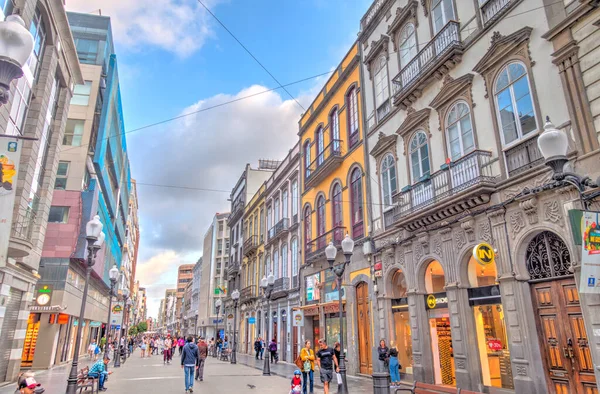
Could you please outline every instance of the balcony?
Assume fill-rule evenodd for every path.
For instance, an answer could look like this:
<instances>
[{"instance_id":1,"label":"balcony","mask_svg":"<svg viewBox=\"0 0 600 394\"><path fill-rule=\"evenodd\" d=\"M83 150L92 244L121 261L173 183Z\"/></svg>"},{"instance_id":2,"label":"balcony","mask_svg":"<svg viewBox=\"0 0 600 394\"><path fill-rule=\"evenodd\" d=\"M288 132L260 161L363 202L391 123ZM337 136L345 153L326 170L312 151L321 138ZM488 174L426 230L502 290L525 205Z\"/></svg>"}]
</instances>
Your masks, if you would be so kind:
<instances>
[{"instance_id":1,"label":"balcony","mask_svg":"<svg viewBox=\"0 0 600 394\"><path fill-rule=\"evenodd\" d=\"M276 299L285 296L290 288L290 278L286 277L282 278L280 278L275 280L274 287L271 295L272 299Z\"/></svg>"},{"instance_id":2,"label":"balcony","mask_svg":"<svg viewBox=\"0 0 600 394\"><path fill-rule=\"evenodd\" d=\"M11 229L11 235L9 241L8 252L8 256L12 258L22 258L29 255L33 247L32 242L33 229L36 217L35 213L28 211L23 213L19 213L13 221Z\"/></svg>"},{"instance_id":3,"label":"balcony","mask_svg":"<svg viewBox=\"0 0 600 394\"><path fill-rule=\"evenodd\" d=\"M299 284L299 277L300 276L296 275L292 277L292 288L298 288Z\"/></svg>"},{"instance_id":4,"label":"balcony","mask_svg":"<svg viewBox=\"0 0 600 394\"><path fill-rule=\"evenodd\" d=\"M544 163L544 159L537 145L537 136L521 143L505 151L506 163L509 177L515 176L527 170Z\"/></svg>"},{"instance_id":5,"label":"balcony","mask_svg":"<svg viewBox=\"0 0 600 394\"><path fill-rule=\"evenodd\" d=\"M238 274L240 269L240 265L239 262L235 261L237 262L230 262L227 266L227 275L230 279L234 277Z\"/></svg>"},{"instance_id":6,"label":"balcony","mask_svg":"<svg viewBox=\"0 0 600 394\"><path fill-rule=\"evenodd\" d=\"M346 231L346 227L336 226L331 230L321 235L309 242L306 246L306 261L313 261L325 256L324 255L324 251L327 246L331 241L336 246L341 246L341 242L345 235Z\"/></svg>"},{"instance_id":7,"label":"balcony","mask_svg":"<svg viewBox=\"0 0 600 394\"><path fill-rule=\"evenodd\" d=\"M462 59L463 47L460 38L459 22L449 21L433 38L406 66L402 68L399 74L393 78L393 82L394 104L400 106L403 110L410 106L421 96L421 92L431 81L433 76L440 79Z\"/></svg>"},{"instance_id":8,"label":"balcony","mask_svg":"<svg viewBox=\"0 0 600 394\"><path fill-rule=\"evenodd\" d=\"M315 186L328 176L328 175L340 165L343 159L342 154L342 140L333 140L330 144L325 147L310 164L309 168L305 169L306 173L305 180L305 188L309 188Z\"/></svg>"},{"instance_id":9,"label":"balcony","mask_svg":"<svg viewBox=\"0 0 600 394\"><path fill-rule=\"evenodd\" d=\"M489 201L489 195L494 189L498 176L493 174L491 158L491 152L476 150L411 186L405 187L393 197L394 208L384 213L384 224L387 230L393 226L402 226L412 231L424 226L434 223ZM433 208L423 212L428 207Z\"/></svg>"},{"instance_id":10,"label":"balcony","mask_svg":"<svg viewBox=\"0 0 600 394\"><path fill-rule=\"evenodd\" d=\"M250 255L257 250L259 244L257 235L252 235L247 238L244 242L243 246L243 250L244 256L248 256Z\"/></svg>"},{"instance_id":11,"label":"balcony","mask_svg":"<svg viewBox=\"0 0 600 394\"><path fill-rule=\"evenodd\" d=\"M240 302L248 301L250 300L258 297L257 289L257 285L251 285L244 288L240 291Z\"/></svg>"},{"instance_id":12,"label":"balcony","mask_svg":"<svg viewBox=\"0 0 600 394\"><path fill-rule=\"evenodd\" d=\"M292 217L290 228L290 230L292 230L299 225L299 216L298 214L294 214Z\"/></svg>"},{"instance_id":13,"label":"balcony","mask_svg":"<svg viewBox=\"0 0 600 394\"><path fill-rule=\"evenodd\" d=\"M484 4L480 6L482 18L484 26L486 26L498 19L504 14L504 11L508 10L511 4L516 2L513 0L487 0Z\"/></svg>"},{"instance_id":14,"label":"balcony","mask_svg":"<svg viewBox=\"0 0 600 394\"><path fill-rule=\"evenodd\" d=\"M244 209L245 203L243 199L237 199L233 204L231 212L228 219L228 224L229 224L231 228L232 226L237 219L238 215L242 213Z\"/></svg>"},{"instance_id":15,"label":"balcony","mask_svg":"<svg viewBox=\"0 0 600 394\"><path fill-rule=\"evenodd\" d=\"M289 222L290 222L288 218L283 218L285 219L282 219L272 227L269 229L268 236L268 240L267 242L269 243L276 239L280 236L287 233L289 230Z\"/></svg>"}]
</instances>

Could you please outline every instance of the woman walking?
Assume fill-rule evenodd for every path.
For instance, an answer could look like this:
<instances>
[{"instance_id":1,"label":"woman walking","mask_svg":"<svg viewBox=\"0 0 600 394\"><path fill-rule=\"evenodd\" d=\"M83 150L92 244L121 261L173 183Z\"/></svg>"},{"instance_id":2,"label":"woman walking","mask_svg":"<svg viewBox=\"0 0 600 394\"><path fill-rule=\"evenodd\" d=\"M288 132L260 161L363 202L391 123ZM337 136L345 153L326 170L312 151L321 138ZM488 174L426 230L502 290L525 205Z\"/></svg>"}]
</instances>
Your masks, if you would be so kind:
<instances>
[{"instance_id":1,"label":"woman walking","mask_svg":"<svg viewBox=\"0 0 600 394\"><path fill-rule=\"evenodd\" d=\"M270 362L273 363L273 362L277 363L278 359L277 352L277 344L274 337L269 345L270 357Z\"/></svg>"},{"instance_id":2,"label":"woman walking","mask_svg":"<svg viewBox=\"0 0 600 394\"><path fill-rule=\"evenodd\" d=\"M311 348L311 342L307 340L305 343L305 347L301 349L300 357L303 363L302 373L303 389L303 394L307 394L307 382L310 382L310 394L314 393L314 366L315 356L314 352Z\"/></svg>"},{"instance_id":3,"label":"woman walking","mask_svg":"<svg viewBox=\"0 0 600 394\"><path fill-rule=\"evenodd\" d=\"M144 336L141 341L140 347L141 353L141 358L144 358L145 356L147 346L146 339Z\"/></svg>"}]
</instances>

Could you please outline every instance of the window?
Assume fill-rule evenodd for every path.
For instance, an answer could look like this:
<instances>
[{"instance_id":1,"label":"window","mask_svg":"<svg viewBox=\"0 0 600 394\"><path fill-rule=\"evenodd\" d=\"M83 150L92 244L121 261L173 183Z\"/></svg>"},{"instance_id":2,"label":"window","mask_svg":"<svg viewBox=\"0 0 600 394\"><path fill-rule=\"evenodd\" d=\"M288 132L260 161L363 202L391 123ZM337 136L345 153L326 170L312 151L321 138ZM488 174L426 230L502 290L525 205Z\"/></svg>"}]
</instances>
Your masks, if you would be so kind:
<instances>
[{"instance_id":1,"label":"window","mask_svg":"<svg viewBox=\"0 0 600 394\"><path fill-rule=\"evenodd\" d=\"M436 34L451 20L455 18L454 14L453 5L453 0L433 0L432 7L432 17L434 30L434 34Z\"/></svg>"},{"instance_id":2,"label":"window","mask_svg":"<svg viewBox=\"0 0 600 394\"><path fill-rule=\"evenodd\" d=\"M499 122L504 145L508 145L522 138L527 134L537 129L537 122L536 122L528 76L524 65L520 63L511 63L503 68L499 74L495 86L495 93Z\"/></svg>"},{"instance_id":3,"label":"window","mask_svg":"<svg viewBox=\"0 0 600 394\"><path fill-rule=\"evenodd\" d=\"M262 240L264 237L265 229L265 225L264 210L262 207L260 210L260 235Z\"/></svg>"},{"instance_id":4,"label":"window","mask_svg":"<svg viewBox=\"0 0 600 394\"><path fill-rule=\"evenodd\" d=\"M86 39L79 39L75 39L75 43L79 60L81 63L90 64L95 64L97 60L99 41Z\"/></svg>"},{"instance_id":5,"label":"window","mask_svg":"<svg viewBox=\"0 0 600 394\"><path fill-rule=\"evenodd\" d=\"M317 144L317 166L321 165L324 161L325 157L324 150L324 133L322 127L319 127L316 132L315 137Z\"/></svg>"},{"instance_id":6,"label":"window","mask_svg":"<svg viewBox=\"0 0 600 394\"><path fill-rule=\"evenodd\" d=\"M337 227L342 226L343 222L342 207L342 189L340 184L336 183L333 189L332 194L332 205L333 223L333 227Z\"/></svg>"},{"instance_id":7,"label":"window","mask_svg":"<svg viewBox=\"0 0 600 394\"><path fill-rule=\"evenodd\" d=\"M270 273L271 272L270 267L270 257L268 254L265 259L264 266L264 275L262 276L268 276Z\"/></svg>"},{"instance_id":8,"label":"window","mask_svg":"<svg viewBox=\"0 0 600 394\"><path fill-rule=\"evenodd\" d=\"M317 201L317 238L325 233L325 201L324 197L320 196Z\"/></svg>"},{"instance_id":9,"label":"window","mask_svg":"<svg viewBox=\"0 0 600 394\"><path fill-rule=\"evenodd\" d=\"M450 155L450 159L454 161L475 149L470 113L469 106L463 102L459 102L453 106L449 112L446 125L447 125L447 135Z\"/></svg>"},{"instance_id":10,"label":"window","mask_svg":"<svg viewBox=\"0 0 600 394\"><path fill-rule=\"evenodd\" d=\"M18 79L15 83L15 89L10 93L14 96L10 112L10 120L7 124L7 129L6 133L10 135L22 135L22 131L29 104L31 93L31 87L26 77Z\"/></svg>"},{"instance_id":11,"label":"window","mask_svg":"<svg viewBox=\"0 0 600 394\"><path fill-rule=\"evenodd\" d=\"M282 218L287 218L288 216L288 192L289 191L285 190L282 193Z\"/></svg>"},{"instance_id":12,"label":"window","mask_svg":"<svg viewBox=\"0 0 600 394\"><path fill-rule=\"evenodd\" d=\"M57 206L51 206L49 215L48 220L49 223L67 223L68 221L69 207Z\"/></svg>"},{"instance_id":13,"label":"window","mask_svg":"<svg viewBox=\"0 0 600 394\"><path fill-rule=\"evenodd\" d=\"M279 222L280 208L280 202L279 198L276 198L274 202L274 224L276 224Z\"/></svg>"},{"instance_id":14,"label":"window","mask_svg":"<svg viewBox=\"0 0 600 394\"><path fill-rule=\"evenodd\" d=\"M397 181L396 174L395 161L392 155L389 154L384 157L381 166L382 195L383 199L384 209L392 206L392 199L393 195L397 193Z\"/></svg>"},{"instance_id":15,"label":"window","mask_svg":"<svg viewBox=\"0 0 600 394\"><path fill-rule=\"evenodd\" d=\"M4 20L6 16L11 15L13 11L14 6L13 1L15 0L0 0L0 14L1 20Z\"/></svg>"},{"instance_id":16,"label":"window","mask_svg":"<svg viewBox=\"0 0 600 394\"><path fill-rule=\"evenodd\" d=\"M351 175L351 187L352 227L352 237L355 239L360 238L364 235L363 226L363 221L362 178L361 172L359 168L355 168Z\"/></svg>"},{"instance_id":17,"label":"window","mask_svg":"<svg viewBox=\"0 0 600 394\"><path fill-rule=\"evenodd\" d=\"M297 276L299 271L298 262L298 240L299 239L295 238L291 240L291 264L292 276Z\"/></svg>"},{"instance_id":18,"label":"window","mask_svg":"<svg viewBox=\"0 0 600 394\"><path fill-rule=\"evenodd\" d=\"M288 248L287 244L283 244L281 248L281 267L282 265L281 277L284 278L288 277Z\"/></svg>"},{"instance_id":19,"label":"window","mask_svg":"<svg viewBox=\"0 0 600 394\"><path fill-rule=\"evenodd\" d=\"M298 184L295 180L292 184L292 215L297 215L298 213Z\"/></svg>"},{"instance_id":20,"label":"window","mask_svg":"<svg viewBox=\"0 0 600 394\"><path fill-rule=\"evenodd\" d=\"M44 23L40 11L37 7L30 26L30 32L34 39L34 46L33 51L31 55L28 60L28 64L34 79L37 79L39 69L39 65L42 59L45 45L46 31Z\"/></svg>"},{"instance_id":21,"label":"window","mask_svg":"<svg viewBox=\"0 0 600 394\"><path fill-rule=\"evenodd\" d=\"M329 116L329 125L331 134L332 148L333 152L339 152L340 148L340 141L339 118L338 109L336 106L331 112Z\"/></svg>"},{"instance_id":22,"label":"window","mask_svg":"<svg viewBox=\"0 0 600 394\"><path fill-rule=\"evenodd\" d=\"M310 252L310 247L312 234L311 215L311 210L309 206L307 206L304 211L304 225L305 243L307 246L307 248Z\"/></svg>"},{"instance_id":23,"label":"window","mask_svg":"<svg viewBox=\"0 0 600 394\"><path fill-rule=\"evenodd\" d=\"M259 235L258 230L258 225L259 221L257 217L255 217L254 220L254 227L253 234L258 236Z\"/></svg>"},{"instance_id":24,"label":"window","mask_svg":"<svg viewBox=\"0 0 600 394\"><path fill-rule=\"evenodd\" d=\"M389 86L387 66L387 62L385 56L381 56L377 61L374 78L375 98L375 102L377 110L377 116L379 120L389 113L390 108L388 100L389 100Z\"/></svg>"},{"instance_id":25,"label":"window","mask_svg":"<svg viewBox=\"0 0 600 394\"><path fill-rule=\"evenodd\" d=\"M311 177L310 176L310 166L311 162L310 147L310 141L306 141L304 145L304 160L305 174L305 178Z\"/></svg>"},{"instance_id":26,"label":"window","mask_svg":"<svg viewBox=\"0 0 600 394\"><path fill-rule=\"evenodd\" d=\"M67 119L67 122L63 139L63 145L76 146L81 146L84 129L84 120L71 119Z\"/></svg>"},{"instance_id":27,"label":"window","mask_svg":"<svg viewBox=\"0 0 600 394\"><path fill-rule=\"evenodd\" d=\"M417 52L417 45L415 29L414 24L408 23L400 32L398 37L399 59L401 69L407 66L410 61L416 56Z\"/></svg>"},{"instance_id":28,"label":"window","mask_svg":"<svg viewBox=\"0 0 600 394\"><path fill-rule=\"evenodd\" d=\"M91 91L91 87L92 81L85 81L83 85L77 84L74 88L73 95L70 102L71 105L76 105L87 106L89 103L89 99Z\"/></svg>"},{"instance_id":29,"label":"window","mask_svg":"<svg viewBox=\"0 0 600 394\"><path fill-rule=\"evenodd\" d=\"M58 165L57 176L56 175L55 185L55 189L60 190L65 190L67 182L68 171L70 163L65 161L60 161Z\"/></svg>"},{"instance_id":30,"label":"window","mask_svg":"<svg viewBox=\"0 0 600 394\"><path fill-rule=\"evenodd\" d=\"M279 251L277 250L275 250L273 256L273 274L276 279L279 278Z\"/></svg>"},{"instance_id":31,"label":"window","mask_svg":"<svg viewBox=\"0 0 600 394\"><path fill-rule=\"evenodd\" d=\"M346 108L348 120L349 149L358 144L359 132L358 109L358 104L356 88L354 86L348 94L346 98Z\"/></svg>"},{"instance_id":32,"label":"window","mask_svg":"<svg viewBox=\"0 0 600 394\"><path fill-rule=\"evenodd\" d=\"M223 222L219 222L219 228L218 226L219 232L223 232L224 227Z\"/></svg>"},{"instance_id":33,"label":"window","mask_svg":"<svg viewBox=\"0 0 600 394\"><path fill-rule=\"evenodd\" d=\"M272 208L270 205L267 209L267 225L269 229L271 229L273 225L272 220Z\"/></svg>"},{"instance_id":34,"label":"window","mask_svg":"<svg viewBox=\"0 0 600 394\"><path fill-rule=\"evenodd\" d=\"M430 174L430 168L428 148L427 137L423 131L418 131L413 137L409 145L410 147L411 175L413 183L419 182L422 177Z\"/></svg>"}]
</instances>

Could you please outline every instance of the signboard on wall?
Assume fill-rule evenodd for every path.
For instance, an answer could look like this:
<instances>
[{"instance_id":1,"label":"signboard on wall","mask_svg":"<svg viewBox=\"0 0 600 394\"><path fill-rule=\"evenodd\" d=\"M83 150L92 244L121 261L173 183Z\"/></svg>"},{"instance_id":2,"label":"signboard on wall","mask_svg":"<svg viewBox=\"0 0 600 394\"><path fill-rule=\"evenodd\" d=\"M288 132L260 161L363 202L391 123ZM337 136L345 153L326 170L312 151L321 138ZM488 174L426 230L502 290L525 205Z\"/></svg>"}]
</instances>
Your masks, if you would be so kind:
<instances>
[{"instance_id":1,"label":"signboard on wall","mask_svg":"<svg viewBox=\"0 0 600 394\"><path fill-rule=\"evenodd\" d=\"M13 210L15 198L16 184L22 144L15 138L0 138L0 266L6 265L8 247L13 218ZM17 218L18 222L15 228L18 231L30 231L29 226L33 224L29 219L31 214L28 210L22 210Z\"/></svg>"},{"instance_id":2,"label":"signboard on wall","mask_svg":"<svg viewBox=\"0 0 600 394\"><path fill-rule=\"evenodd\" d=\"M339 300L337 277L333 271L328 269L324 271L325 280L324 287L325 298L325 302L331 302ZM344 289L342 287L342 297L343 301L346 298Z\"/></svg>"},{"instance_id":3,"label":"signboard on wall","mask_svg":"<svg viewBox=\"0 0 600 394\"><path fill-rule=\"evenodd\" d=\"M112 305L112 307L110 317L110 324L113 325L121 325L122 323L123 315L123 311L124 307L122 302L117 302Z\"/></svg>"},{"instance_id":4,"label":"signboard on wall","mask_svg":"<svg viewBox=\"0 0 600 394\"><path fill-rule=\"evenodd\" d=\"M320 300L320 287L321 283L320 278L320 273L316 273L318 274L309 275L305 278L306 284L306 302L315 302Z\"/></svg>"},{"instance_id":5,"label":"signboard on wall","mask_svg":"<svg viewBox=\"0 0 600 394\"><path fill-rule=\"evenodd\" d=\"M581 229L582 245L580 288L579 289L580 293L589 293L600 294L600 213L594 212L584 211L582 217Z\"/></svg>"},{"instance_id":6,"label":"signboard on wall","mask_svg":"<svg viewBox=\"0 0 600 394\"><path fill-rule=\"evenodd\" d=\"M295 327L303 327L304 325L304 315L302 310L294 310L292 314L293 315L293 319L292 319L294 328Z\"/></svg>"}]
</instances>

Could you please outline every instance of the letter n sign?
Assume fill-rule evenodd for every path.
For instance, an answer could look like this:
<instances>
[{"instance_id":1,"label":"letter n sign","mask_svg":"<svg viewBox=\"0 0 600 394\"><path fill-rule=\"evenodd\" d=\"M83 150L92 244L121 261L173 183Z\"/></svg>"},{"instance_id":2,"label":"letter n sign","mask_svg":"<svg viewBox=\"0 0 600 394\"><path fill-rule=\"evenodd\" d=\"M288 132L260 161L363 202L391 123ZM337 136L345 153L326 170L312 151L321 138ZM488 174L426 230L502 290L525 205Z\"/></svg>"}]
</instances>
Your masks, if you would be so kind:
<instances>
[{"instance_id":1,"label":"letter n sign","mask_svg":"<svg viewBox=\"0 0 600 394\"><path fill-rule=\"evenodd\" d=\"M493 248L490 244L486 243L480 243L474 247L473 252L473 256L476 261L481 265L485 266L494 263L495 257L495 253Z\"/></svg>"}]
</instances>

